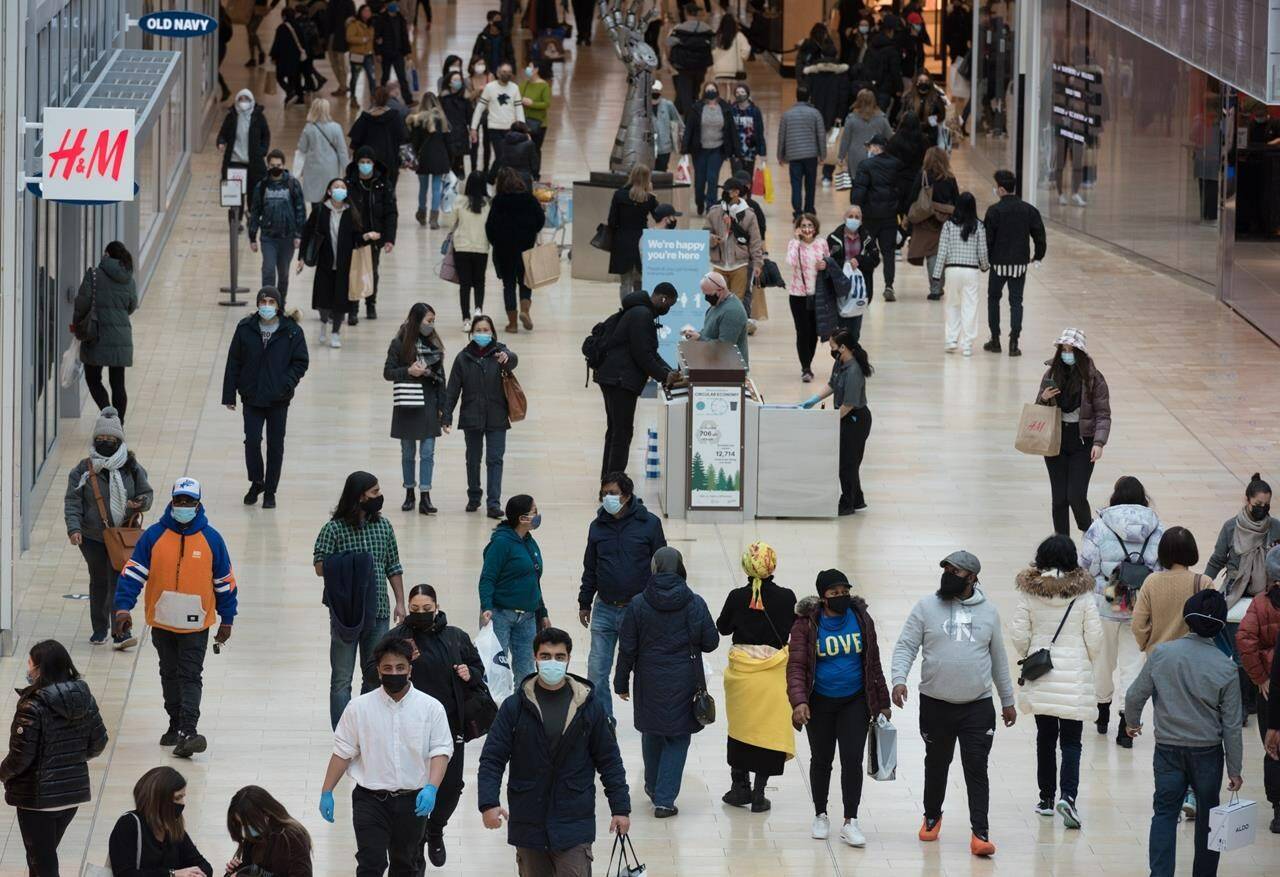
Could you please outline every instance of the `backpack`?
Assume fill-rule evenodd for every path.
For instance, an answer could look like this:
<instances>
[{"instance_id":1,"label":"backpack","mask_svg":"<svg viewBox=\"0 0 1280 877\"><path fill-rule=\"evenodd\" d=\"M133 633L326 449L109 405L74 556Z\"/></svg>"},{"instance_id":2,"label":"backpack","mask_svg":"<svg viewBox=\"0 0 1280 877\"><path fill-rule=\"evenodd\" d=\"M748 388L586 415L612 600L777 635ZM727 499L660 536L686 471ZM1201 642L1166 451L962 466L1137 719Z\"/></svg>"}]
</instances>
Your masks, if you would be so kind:
<instances>
[{"instance_id":1,"label":"backpack","mask_svg":"<svg viewBox=\"0 0 1280 877\"><path fill-rule=\"evenodd\" d=\"M593 326L590 333L582 342L581 350L587 365L587 379L583 386L589 385L590 372L593 369L598 369L603 363L609 347L609 342L625 310L621 308L603 321L599 322Z\"/></svg>"},{"instance_id":2,"label":"backpack","mask_svg":"<svg viewBox=\"0 0 1280 877\"><path fill-rule=\"evenodd\" d=\"M1124 611L1132 611L1135 604L1137 594L1151 570L1146 564L1144 558L1146 549L1154 530L1146 538L1137 552L1126 551L1124 540L1108 525L1103 524L1113 533L1125 554L1123 559L1113 570L1104 593L1107 601Z\"/></svg>"},{"instance_id":3,"label":"backpack","mask_svg":"<svg viewBox=\"0 0 1280 877\"><path fill-rule=\"evenodd\" d=\"M710 31L699 31L697 32L681 32L677 34L679 40L669 48L669 59L672 66L678 69L705 69L713 66L712 49L714 33Z\"/></svg>"}]
</instances>

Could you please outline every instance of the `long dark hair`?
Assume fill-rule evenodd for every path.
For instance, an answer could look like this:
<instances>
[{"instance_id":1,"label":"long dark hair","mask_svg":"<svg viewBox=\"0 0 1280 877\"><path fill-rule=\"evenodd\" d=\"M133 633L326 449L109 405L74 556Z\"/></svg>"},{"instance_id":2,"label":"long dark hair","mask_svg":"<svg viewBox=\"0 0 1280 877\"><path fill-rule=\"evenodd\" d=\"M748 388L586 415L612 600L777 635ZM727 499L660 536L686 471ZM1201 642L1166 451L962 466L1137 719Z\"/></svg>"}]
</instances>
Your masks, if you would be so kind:
<instances>
[{"instance_id":1,"label":"long dark hair","mask_svg":"<svg viewBox=\"0 0 1280 877\"><path fill-rule=\"evenodd\" d=\"M335 177L326 184L325 200L330 200L330 192L334 183L341 182L348 193L348 199L343 202L345 210L349 210L353 223L357 229L363 229L363 224L361 215L355 204L350 199L350 186L344 177ZM318 228L317 232L328 235L328 228Z\"/></svg>"},{"instance_id":2,"label":"long dark hair","mask_svg":"<svg viewBox=\"0 0 1280 877\"><path fill-rule=\"evenodd\" d=\"M738 25L734 16L729 13L725 13L722 17L717 31L716 42L720 49L727 50L731 48L739 31Z\"/></svg>"},{"instance_id":3,"label":"long dark hair","mask_svg":"<svg viewBox=\"0 0 1280 877\"><path fill-rule=\"evenodd\" d=\"M186 834L183 817L173 799L176 794L187 787L187 779L172 767L161 766L153 768L142 775L133 788L133 795L136 811L153 833L161 835L162 840L179 843Z\"/></svg>"},{"instance_id":4,"label":"long dark hair","mask_svg":"<svg viewBox=\"0 0 1280 877\"><path fill-rule=\"evenodd\" d=\"M450 54L445 57L442 67L442 80L447 84L451 65L456 61L460 66L459 72L462 72L462 61L461 57L455 54Z\"/></svg>"},{"instance_id":5,"label":"long dark hair","mask_svg":"<svg viewBox=\"0 0 1280 877\"><path fill-rule=\"evenodd\" d=\"M855 340L847 329L837 329L830 338L839 347L844 347L852 353L853 357L864 377L869 377L874 374L874 367L870 364L868 355L865 349Z\"/></svg>"},{"instance_id":6,"label":"long dark hair","mask_svg":"<svg viewBox=\"0 0 1280 877\"><path fill-rule=\"evenodd\" d=\"M418 302L412 306L400 330L401 352L401 358L404 363L410 364L417 360L417 343L421 333L421 325L428 314L435 314L434 309L428 303ZM437 331L433 343L443 354L443 343Z\"/></svg>"},{"instance_id":7,"label":"long dark hair","mask_svg":"<svg viewBox=\"0 0 1280 877\"><path fill-rule=\"evenodd\" d=\"M311 847L311 839L304 826L290 815L284 806L261 786L249 785L242 788L233 795L227 811L227 829L232 840L239 844L249 841L261 840L274 833L288 834L299 842L309 854ZM252 829L255 835L251 835L246 829Z\"/></svg>"},{"instance_id":8,"label":"long dark hair","mask_svg":"<svg viewBox=\"0 0 1280 877\"><path fill-rule=\"evenodd\" d=\"M132 273L134 264L132 255L124 243L116 240L108 243L105 248L105 255L118 261L125 268Z\"/></svg>"},{"instance_id":9,"label":"long dark hair","mask_svg":"<svg viewBox=\"0 0 1280 877\"><path fill-rule=\"evenodd\" d=\"M963 192L958 196L954 206L954 211L949 221L959 226L962 241L967 241L977 228L978 221L975 197L969 192Z\"/></svg>"},{"instance_id":10,"label":"long dark hair","mask_svg":"<svg viewBox=\"0 0 1280 877\"><path fill-rule=\"evenodd\" d=\"M1060 355L1060 348L1055 348L1055 353L1050 365L1050 375L1056 386L1064 396L1074 396L1083 385L1085 377L1091 367L1090 357L1081 349L1075 347L1075 363L1069 366L1063 361Z\"/></svg>"},{"instance_id":11,"label":"long dark hair","mask_svg":"<svg viewBox=\"0 0 1280 877\"><path fill-rule=\"evenodd\" d=\"M496 181L496 190L498 194L511 194L527 192L527 187L518 172L507 165L499 170Z\"/></svg>"},{"instance_id":12,"label":"long dark hair","mask_svg":"<svg viewBox=\"0 0 1280 877\"><path fill-rule=\"evenodd\" d=\"M29 653L32 662L38 670L38 676L34 684L37 689L64 682L79 680L80 676L66 648L58 640L48 639L39 642L32 646Z\"/></svg>"},{"instance_id":13,"label":"long dark hair","mask_svg":"<svg viewBox=\"0 0 1280 877\"><path fill-rule=\"evenodd\" d=\"M483 210L484 205L488 199L487 186L484 174L474 170L467 176L464 186L464 191L467 201L466 208L477 215Z\"/></svg>"},{"instance_id":14,"label":"long dark hair","mask_svg":"<svg viewBox=\"0 0 1280 877\"><path fill-rule=\"evenodd\" d=\"M378 483L376 476L364 471L357 470L351 473L346 479L340 499L332 514L331 519L342 521L353 527L357 526L366 515L360 504L362 495ZM367 515L367 521L377 520L380 514Z\"/></svg>"},{"instance_id":15,"label":"long dark hair","mask_svg":"<svg viewBox=\"0 0 1280 877\"><path fill-rule=\"evenodd\" d=\"M1137 477L1125 475L1120 477L1115 483L1108 505L1133 505L1150 506L1150 500L1141 481Z\"/></svg>"}]
</instances>

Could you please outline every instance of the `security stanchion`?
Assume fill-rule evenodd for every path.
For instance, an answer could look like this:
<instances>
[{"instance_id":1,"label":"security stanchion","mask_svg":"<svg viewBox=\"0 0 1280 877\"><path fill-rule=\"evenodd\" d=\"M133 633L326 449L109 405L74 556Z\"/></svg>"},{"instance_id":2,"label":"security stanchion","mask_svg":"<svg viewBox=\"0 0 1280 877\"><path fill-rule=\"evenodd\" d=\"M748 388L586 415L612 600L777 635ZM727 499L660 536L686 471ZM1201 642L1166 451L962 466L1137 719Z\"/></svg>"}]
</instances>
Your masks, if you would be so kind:
<instances>
[{"instance_id":1,"label":"security stanchion","mask_svg":"<svg viewBox=\"0 0 1280 877\"><path fill-rule=\"evenodd\" d=\"M240 222L237 208L228 209L229 226L229 251L230 281L228 286L221 287L220 292L229 293L229 299L218 301L219 306L238 307L243 306L247 303L242 300L237 300L237 294L248 294L248 287L238 286L239 255L239 230Z\"/></svg>"}]
</instances>

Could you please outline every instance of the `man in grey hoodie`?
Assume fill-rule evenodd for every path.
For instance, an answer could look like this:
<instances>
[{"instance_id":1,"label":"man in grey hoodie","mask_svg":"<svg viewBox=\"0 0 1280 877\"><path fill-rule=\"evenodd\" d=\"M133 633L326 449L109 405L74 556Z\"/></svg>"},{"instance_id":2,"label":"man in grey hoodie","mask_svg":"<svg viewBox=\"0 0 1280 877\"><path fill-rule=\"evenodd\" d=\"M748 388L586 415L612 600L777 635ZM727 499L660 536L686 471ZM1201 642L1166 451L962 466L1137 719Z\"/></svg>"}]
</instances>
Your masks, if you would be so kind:
<instances>
[{"instance_id":1,"label":"man in grey hoodie","mask_svg":"<svg viewBox=\"0 0 1280 877\"><path fill-rule=\"evenodd\" d=\"M1149 654L1141 672L1126 694L1126 730L1132 738L1141 733L1142 711L1149 699L1154 699L1155 731L1153 814L1149 834L1149 867L1152 877L1171 877L1175 873L1176 825L1186 789L1190 787L1197 799L1193 877L1211 877L1217 873L1219 853L1208 849L1209 811L1218 804L1225 757L1229 791L1242 788L1242 724L1239 685L1234 663L1214 641L1226 627L1227 605L1221 592L1205 588L1185 602L1183 616L1191 633L1158 646Z\"/></svg>"},{"instance_id":2,"label":"man in grey hoodie","mask_svg":"<svg viewBox=\"0 0 1280 877\"><path fill-rule=\"evenodd\" d=\"M943 570L939 591L920 600L911 611L894 649L891 668L893 704L901 708L907 700L907 679L917 655L922 652L920 691L920 731L926 745L923 823L917 835L921 841L935 841L939 834L949 769L958 740L968 797L972 835L969 849L976 856L991 856L995 851L988 828L989 787L987 762L994 738L996 716L990 693L993 680L1000 700L1006 728L1016 721L1014 693L1003 641L999 613L977 585L981 562L968 551L954 551L939 563Z\"/></svg>"}]
</instances>

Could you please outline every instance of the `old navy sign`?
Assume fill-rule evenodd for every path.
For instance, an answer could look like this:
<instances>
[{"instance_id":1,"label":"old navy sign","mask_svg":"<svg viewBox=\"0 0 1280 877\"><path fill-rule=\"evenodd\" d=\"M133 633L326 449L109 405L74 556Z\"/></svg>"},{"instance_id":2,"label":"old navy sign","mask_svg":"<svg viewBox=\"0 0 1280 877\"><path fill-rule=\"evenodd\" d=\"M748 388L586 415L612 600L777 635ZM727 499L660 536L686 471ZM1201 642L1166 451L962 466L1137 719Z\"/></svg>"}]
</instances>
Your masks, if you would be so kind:
<instances>
[{"instance_id":1,"label":"old navy sign","mask_svg":"<svg viewBox=\"0 0 1280 877\"><path fill-rule=\"evenodd\" d=\"M212 34L218 27L217 19L203 14L185 11L160 11L145 15L139 21L139 25L143 31L154 35L178 38L191 38Z\"/></svg>"}]
</instances>

